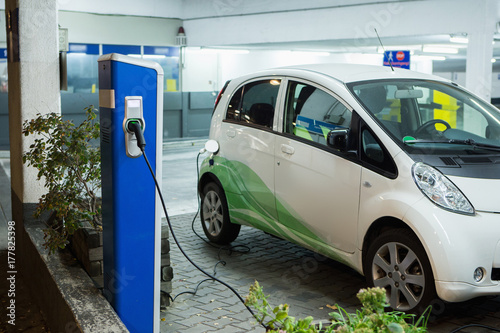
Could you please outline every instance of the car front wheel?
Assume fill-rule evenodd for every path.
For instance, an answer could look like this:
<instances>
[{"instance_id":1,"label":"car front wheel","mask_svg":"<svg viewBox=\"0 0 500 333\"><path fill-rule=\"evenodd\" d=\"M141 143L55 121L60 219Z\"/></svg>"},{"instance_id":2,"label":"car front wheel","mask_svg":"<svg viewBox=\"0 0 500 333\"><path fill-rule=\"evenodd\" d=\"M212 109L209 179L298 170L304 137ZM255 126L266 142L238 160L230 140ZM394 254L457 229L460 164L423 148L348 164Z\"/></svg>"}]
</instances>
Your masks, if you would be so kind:
<instances>
[{"instance_id":1,"label":"car front wheel","mask_svg":"<svg viewBox=\"0 0 500 333\"><path fill-rule=\"evenodd\" d=\"M227 201L223 190L214 182L206 184L201 195L201 214L202 226L206 236L212 242L220 244L226 244L235 240L239 233L241 225L230 223Z\"/></svg>"},{"instance_id":2,"label":"car front wheel","mask_svg":"<svg viewBox=\"0 0 500 333\"><path fill-rule=\"evenodd\" d=\"M424 312L426 308L436 297L433 273L428 258L422 245L410 230L400 229L394 229L385 232L378 236L369 246L364 263L364 270L368 283L372 286L385 288L390 305L394 310L420 314Z\"/></svg>"}]
</instances>

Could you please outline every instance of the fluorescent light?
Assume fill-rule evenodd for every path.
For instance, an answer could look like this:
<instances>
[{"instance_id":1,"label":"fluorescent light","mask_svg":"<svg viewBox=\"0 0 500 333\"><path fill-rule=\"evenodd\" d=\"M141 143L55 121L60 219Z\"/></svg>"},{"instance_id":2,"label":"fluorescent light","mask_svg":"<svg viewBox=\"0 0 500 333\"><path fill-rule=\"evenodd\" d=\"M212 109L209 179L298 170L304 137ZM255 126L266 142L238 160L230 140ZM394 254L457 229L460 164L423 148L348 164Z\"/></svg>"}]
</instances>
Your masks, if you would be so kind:
<instances>
[{"instance_id":1,"label":"fluorescent light","mask_svg":"<svg viewBox=\"0 0 500 333\"><path fill-rule=\"evenodd\" d=\"M206 48L201 48L200 51L201 53L216 54L234 54L232 55L239 54L247 54L251 51L243 49L224 49Z\"/></svg>"},{"instance_id":2,"label":"fluorescent light","mask_svg":"<svg viewBox=\"0 0 500 333\"><path fill-rule=\"evenodd\" d=\"M250 51L245 49L224 49L214 48L194 47L188 47L187 46L186 51L190 53L205 54L235 54L233 55L242 54L246 54L250 53Z\"/></svg>"},{"instance_id":3,"label":"fluorescent light","mask_svg":"<svg viewBox=\"0 0 500 333\"><path fill-rule=\"evenodd\" d=\"M419 51L423 48L422 47L421 45L401 45L399 46L389 46L385 48L385 50L386 52L391 51L398 51L402 50L415 51ZM377 53L381 53L380 54L384 53L384 49L381 47L377 47Z\"/></svg>"},{"instance_id":4,"label":"fluorescent light","mask_svg":"<svg viewBox=\"0 0 500 333\"><path fill-rule=\"evenodd\" d=\"M457 54L459 49L451 47L446 47L428 46L424 46L423 48L423 52L430 53L438 53L453 54Z\"/></svg>"},{"instance_id":5,"label":"fluorescent light","mask_svg":"<svg viewBox=\"0 0 500 333\"><path fill-rule=\"evenodd\" d=\"M157 59L166 58L166 56L164 55L159 55L147 54L142 56L144 57L142 58L147 59Z\"/></svg>"},{"instance_id":6,"label":"fluorescent light","mask_svg":"<svg viewBox=\"0 0 500 333\"><path fill-rule=\"evenodd\" d=\"M292 51L292 53L296 55L311 56L329 56L330 54L329 52L311 51Z\"/></svg>"},{"instance_id":7,"label":"fluorescent light","mask_svg":"<svg viewBox=\"0 0 500 333\"><path fill-rule=\"evenodd\" d=\"M464 36L450 36L450 42L466 44L468 43L468 37Z\"/></svg>"},{"instance_id":8,"label":"fluorescent light","mask_svg":"<svg viewBox=\"0 0 500 333\"><path fill-rule=\"evenodd\" d=\"M495 57L494 59L493 57L491 60L492 63L495 63L496 61Z\"/></svg>"},{"instance_id":9,"label":"fluorescent light","mask_svg":"<svg viewBox=\"0 0 500 333\"><path fill-rule=\"evenodd\" d=\"M442 61L446 60L446 57L444 56L438 56L420 55L415 55L411 58L414 60L429 60L438 61Z\"/></svg>"}]
</instances>

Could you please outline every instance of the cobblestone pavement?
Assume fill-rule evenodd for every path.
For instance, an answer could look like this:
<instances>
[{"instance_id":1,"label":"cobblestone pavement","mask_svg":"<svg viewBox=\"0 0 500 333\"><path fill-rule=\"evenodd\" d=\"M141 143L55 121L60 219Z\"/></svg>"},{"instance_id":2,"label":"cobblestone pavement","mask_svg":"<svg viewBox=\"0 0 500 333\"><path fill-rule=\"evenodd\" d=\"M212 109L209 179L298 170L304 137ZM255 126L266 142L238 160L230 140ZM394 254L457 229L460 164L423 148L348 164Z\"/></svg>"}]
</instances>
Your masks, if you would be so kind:
<instances>
[{"instance_id":1,"label":"cobblestone pavement","mask_svg":"<svg viewBox=\"0 0 500 333\"><path fill-rule=\"evenodd\" d=\"M169 148L164 154L163 190L167 205L176 216L172 218L175 232L184 249L192 259L208 272L212 272L219 256L227 265L218 264L216 276L232 286L245 298L254 280L258 280L273 305L287 303L291 305L290 315L301 317L312 315L315 319L326 320L332 310L328 307L337 304L352 312L359 308L359 302L355 296L359 289L366 287L364 278L351 269L332 260L323 258L310 251L286 241L271 236L252 228L242 227L240 235L232 245L246 245L251 251L247 253L230 253L211 247L196 236L191 229L192 213L196 206L196 175L195 158L200 145L195 145L185 148ZM215 282L210 281L202 283L196 296L188 294L180 295L168 309L162 312L161 332L264 332L232 292ZM452 331L460 326L474 323L491 326L500 329L500 297L482 298L457 304L436 303L437 319L431 318L429 332L443 333ZM191 291L206 277L186 261L171 238L171 260L174 268L173 297L185 291ZM15 328L28 332L44 332L43 322L37 309L22 308L20 295L19 320L25 324ZM3 208L10 207L9 164L0 153L0 164L6 172L0 179L0 200ZM468 328L459 332L479 333L492 331L484 329ZM4 314L0 310L0 333L5 332ZM0 216L0 226L4 228L5 220L9 219L4 211ZM199 234L204 235L198 218L194 225ZM6 293L5 284L0 283L0 297ZM25 303L30 304L30 295L26 292ZM0 254L0 263L6 262ZM173 184L172 179L180 180ZM42 322L34 326L35 321Z\"/></svg>"},{"instance_id":2,"label":"cobblestone pavement","mask_svg":"<svg viewBox=\"0 0 500 333\"><path fill-rule=\"evenodd\" d=\"M274 306L287 302L290 306L290 315L303 318L311 314L315 319L327 320L332 306L338 304L349 312L353 312L359 309L360 304L355 295L362 288L367 287L364 278L353 270L332 260L327 259L294 244L274 237L252 228L242 227L240 235L232 245L245 245L251 250L247 253L231 253L211 247L196 236L191 229L192 213L173 217L172 221L175 233L186 253L205 270L212 272L219 258L225 261L227 265L217 264L217 277L235 288L244 299L248 293L249 288L256 279L263 286L265 294L270 294L269 300ZM196 295L182 294L162 313L161 332L264 332L263 328L257 325L250 314L231 291L216 282L209 281L201 284ZM452 331L460 326L474 323L491 326L500 329L500 297L483 297L468 302L444 305L441 301L436 303L436 312L440 314L437 318L432 314L428 327L430 332L444 333ZM192 291L198 283L207 278L184 259L171 238L171 260L174 271L173 296L186 291ZM490 330L475 328L468 328L459 332L491 332ZM203 235L199 219L195 220L195 228L199 234Z\"/></svg>"}]
</instances>

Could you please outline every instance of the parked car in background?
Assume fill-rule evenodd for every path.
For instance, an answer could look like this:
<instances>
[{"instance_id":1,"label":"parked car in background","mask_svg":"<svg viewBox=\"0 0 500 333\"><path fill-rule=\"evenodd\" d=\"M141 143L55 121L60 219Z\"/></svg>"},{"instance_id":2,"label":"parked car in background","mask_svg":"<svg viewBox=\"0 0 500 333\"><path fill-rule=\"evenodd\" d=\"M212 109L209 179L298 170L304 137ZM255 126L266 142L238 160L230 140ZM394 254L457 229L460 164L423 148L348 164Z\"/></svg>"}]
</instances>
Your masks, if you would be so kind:
<instances>
[{"instance_id":1,"label":"parked car in background","mask_svg":"<svg viewBox=\"0 0 500 333\"><path fill-rule=\"evenodd\" d=\"M369 284L386 288L392 308L403 311L421 312L438 295L443 301L460 302L479 296L500 294L500 111L456 84L438 77L400 69L373 66L324 64L268 70L229 81L219 95L211 122L210 139L218 141L219 150L203 162L199 182L199 191L202 202L201 219L206 236L215 243L229 243L237 237L241 225L248 225L301 245L345 264L365 275Z\"/></svg>"}]
</instances>

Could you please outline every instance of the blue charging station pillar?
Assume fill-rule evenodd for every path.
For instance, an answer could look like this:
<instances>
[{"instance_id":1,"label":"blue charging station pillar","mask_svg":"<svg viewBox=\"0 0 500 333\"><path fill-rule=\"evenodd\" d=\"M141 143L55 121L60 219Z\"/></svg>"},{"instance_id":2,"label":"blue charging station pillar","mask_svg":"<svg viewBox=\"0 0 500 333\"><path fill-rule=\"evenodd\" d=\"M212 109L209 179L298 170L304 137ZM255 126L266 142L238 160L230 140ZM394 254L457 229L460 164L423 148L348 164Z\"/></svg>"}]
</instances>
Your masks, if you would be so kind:
<instances>
[{"instance_id":1,"label":"blue charging station pillar","mask_svg":"<svg viewBox=\"0 0 500 333\"><path fill-rule=\"evenodd\" d=\"M98 60L99 72L99 100L101 135L101 152L104 271L104 295L109 301L130 332L159 332L160 318L160 272L161 250L161 203L152 177L140 150L137 146L135 135L126 130L128 121L138 121L142 126L146 143L145 151L157 179L161 180L163 108L163 70L157 63L113 53L101 56Z\"/></svg>"}]
</instances>

